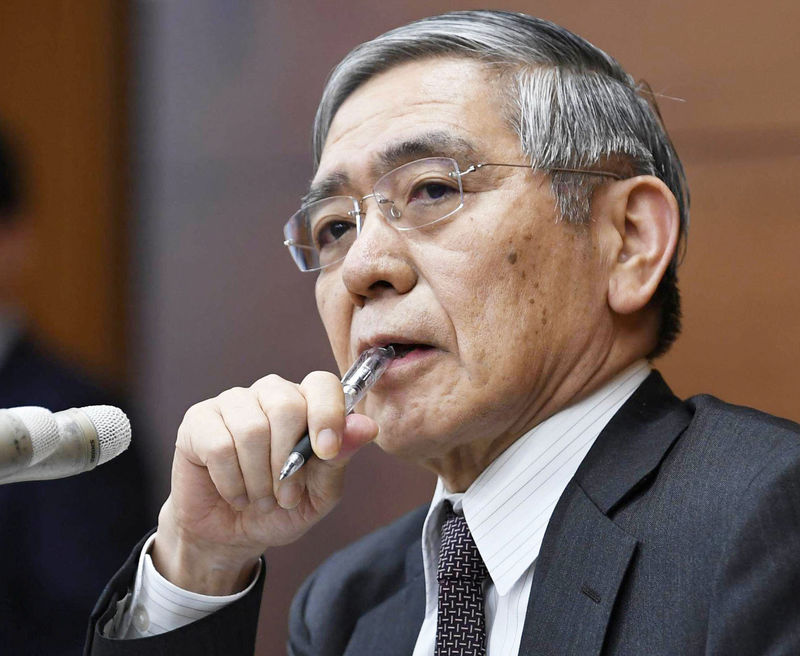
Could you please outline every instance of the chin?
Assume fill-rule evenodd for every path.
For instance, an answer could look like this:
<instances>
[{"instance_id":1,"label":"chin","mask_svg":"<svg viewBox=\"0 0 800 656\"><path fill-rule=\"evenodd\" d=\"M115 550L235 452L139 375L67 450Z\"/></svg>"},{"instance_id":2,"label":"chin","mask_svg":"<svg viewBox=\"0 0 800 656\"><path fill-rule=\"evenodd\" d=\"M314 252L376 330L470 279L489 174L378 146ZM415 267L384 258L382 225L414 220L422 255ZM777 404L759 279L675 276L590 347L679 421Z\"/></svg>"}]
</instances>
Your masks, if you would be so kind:
<instances>
[{"instance_id":1,"label":"chin","mask_svg":"<svg viewBox=\"0 0 800 656\"><path fill-rule=\"evenodd\" d=\"M430 454L435 445L431 440L417 434L413 431L405 432L401 433L394 430L390 430L384 431L383 428L375 441L376 445L387 454L397 458L415 463L427 458Z\"/></svg>"},{"instance_id":2,"label":"chin","mask_svg":"<svg viewBox=\"0 0 800 656\"><path fill-rule=\"evenodd\" d=\"M444 430L432 432L429 426L427 430L416 429L409 426L402 428L399 423L385 430L383 425L375 443L380 449L389 455L414 465L428 469L431 461L445 457L459 441L459 434Z\"/></svg>"},{"instance_id":3,"label":"chin","mask_svg":"<svg viewBox=\"0 0 800 656\"><path fill-rule=\"evenodd\" d=\"M408 439L406 435L401 435L393 430L386 431L382 428L374 443L383 451L388 454L396 457L407 458L410 453L416 450L415 445L416 440L412 439Z\"/></svg>"}]
</instances>

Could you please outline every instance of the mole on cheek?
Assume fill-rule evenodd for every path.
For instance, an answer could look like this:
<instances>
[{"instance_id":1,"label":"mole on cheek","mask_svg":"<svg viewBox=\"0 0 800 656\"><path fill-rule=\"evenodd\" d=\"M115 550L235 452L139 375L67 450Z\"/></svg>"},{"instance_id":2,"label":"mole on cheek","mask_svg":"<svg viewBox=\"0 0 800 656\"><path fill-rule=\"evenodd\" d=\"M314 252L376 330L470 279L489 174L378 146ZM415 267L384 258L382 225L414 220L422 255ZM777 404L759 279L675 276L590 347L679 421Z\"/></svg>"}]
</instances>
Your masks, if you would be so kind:
<instances>
[{"instance_id":1,"label":"mole on cheek","mask_svg":"<svg viewBox=\"0 0 800 656\"><path fill-rule=\"evenodd\" d=\"M513 265L516 263L517 259L517 255L516 251L512 251L508 253L507 258L506 258L509 263Z\"/></svg>"}]
</instances>

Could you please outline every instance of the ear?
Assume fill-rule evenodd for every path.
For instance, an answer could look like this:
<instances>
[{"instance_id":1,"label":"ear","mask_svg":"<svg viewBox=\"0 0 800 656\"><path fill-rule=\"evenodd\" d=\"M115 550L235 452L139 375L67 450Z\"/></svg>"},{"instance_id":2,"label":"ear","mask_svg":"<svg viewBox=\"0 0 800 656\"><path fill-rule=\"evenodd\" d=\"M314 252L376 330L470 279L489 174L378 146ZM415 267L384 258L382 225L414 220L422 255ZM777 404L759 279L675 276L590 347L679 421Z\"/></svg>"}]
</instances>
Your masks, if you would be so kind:
<instances>
[{"instance_id":1,"label":"ear","mask_svg":"<svg viewBox=\"0 0 800 656\"><path fill-rule=\"evenodd\" d=\"M644 308L653 296L675 252L679 231L680 218L677 201L667 186L659 179L653 176L639 176L614 184L613 200L608 208L611 212L610 221L613 238L608 241L611 245L608 296L609 307L618 314L631 314Z\"/></svg>"}]
</instances>

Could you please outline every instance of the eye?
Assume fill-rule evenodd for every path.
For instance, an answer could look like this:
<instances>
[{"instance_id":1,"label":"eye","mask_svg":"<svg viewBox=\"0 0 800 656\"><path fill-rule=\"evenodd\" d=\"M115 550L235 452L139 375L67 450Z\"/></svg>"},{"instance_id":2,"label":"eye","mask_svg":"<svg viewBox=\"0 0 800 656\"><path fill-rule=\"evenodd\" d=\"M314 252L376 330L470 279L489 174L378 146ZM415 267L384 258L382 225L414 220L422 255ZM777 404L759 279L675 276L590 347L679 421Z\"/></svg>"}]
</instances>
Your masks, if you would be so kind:
<instances>
[{"instance_id":1,"label":"eye","mask_svg":"<svg viewBox=\"0 0 800 656\"><path fill-rule=\"evenodd\" d=\"M356 225L352 222L336 216L327 217L317 222L314 229L314 242L320 251L327 246L331 246L344 239L350 232L354 232Z\"/></svg>"},{"instance_id":2,"label":"eye","mask_svg":"<svg viewBox=\"0 0 800 656\"><path fill-rule=\"evenodd\" d=\"M448 200L454 196L458 196L458 188L451 183L439 180L422 181L413 186L409 194L408 203L420 202L428 204L433 204Z\"/></svg>"}]
</instances>

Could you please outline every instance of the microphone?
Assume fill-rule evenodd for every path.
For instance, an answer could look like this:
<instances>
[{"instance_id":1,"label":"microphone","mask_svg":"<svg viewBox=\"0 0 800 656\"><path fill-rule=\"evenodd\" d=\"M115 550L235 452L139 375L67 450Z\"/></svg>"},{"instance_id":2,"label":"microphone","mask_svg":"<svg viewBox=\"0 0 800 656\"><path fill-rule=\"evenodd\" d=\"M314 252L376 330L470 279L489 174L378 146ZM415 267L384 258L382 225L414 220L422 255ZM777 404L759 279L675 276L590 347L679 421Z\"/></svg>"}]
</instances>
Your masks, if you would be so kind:
<instances>
[{"instance_id":1,"label":"microphone","mask_svg":"<svg viewBox=\"0 0 800 656\"><path fill-rule=\"evenodd\" d=\"M130 445L131 433L130 423L124 412L114 406L99 405L71 409L53 413L43 408L27 407L0 410L0 485L22 481L45 480L67 477L91 470L122 453Z\"/></svg>"}]
</instances>

